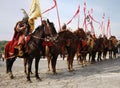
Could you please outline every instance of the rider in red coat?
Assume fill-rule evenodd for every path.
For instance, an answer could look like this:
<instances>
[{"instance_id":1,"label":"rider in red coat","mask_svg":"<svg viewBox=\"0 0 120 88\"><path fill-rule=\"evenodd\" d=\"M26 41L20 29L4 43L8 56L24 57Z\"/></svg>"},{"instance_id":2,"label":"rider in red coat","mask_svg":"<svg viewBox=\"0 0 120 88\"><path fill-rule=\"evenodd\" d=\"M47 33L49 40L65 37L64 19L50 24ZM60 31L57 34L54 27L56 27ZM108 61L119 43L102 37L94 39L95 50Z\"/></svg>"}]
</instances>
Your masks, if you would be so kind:
<instances>
[{"instance_id":1,"label":"rider in red coat","mask_svg":"<svg viewBox=\"0 0 120 88\"><path fill-rule=\"evenodd\" d=\"M12 40L7 43L5 49L5 58L7 58L11 57L11 58L15 56L16 56L15 50L17 50L18 51L17 56L22 56L24 53L23 49L25 44L26 44L25 37L26 36L30 33L29 32L30 27L28 23L28 20L23 18L21 21L17 22L17 23L14 29L14 34Z\"/></svg>"}]
</instances>

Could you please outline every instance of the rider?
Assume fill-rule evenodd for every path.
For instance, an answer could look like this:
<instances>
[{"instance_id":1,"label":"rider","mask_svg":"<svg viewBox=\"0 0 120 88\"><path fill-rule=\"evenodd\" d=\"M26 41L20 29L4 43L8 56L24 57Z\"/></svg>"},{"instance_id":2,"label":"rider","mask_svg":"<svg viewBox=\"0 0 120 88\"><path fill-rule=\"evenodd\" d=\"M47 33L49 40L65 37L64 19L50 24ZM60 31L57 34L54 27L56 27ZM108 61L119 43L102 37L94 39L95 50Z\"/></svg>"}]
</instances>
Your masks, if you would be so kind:
<instances>
[{"instance_id":1,"label":"rider","mask_svg":"<svg viewBox=\"0 0 120 88\"><path fill-rule=\"evenodd\" d=\"M24 51L24 46L26 46L26 39L25 41L26 36L30 33L29 32L30 27L28 22L28 18L23 18L21 21L17 22L17 23L14 29L14 36L13 37L14 41L17 41L17 44L14 48L18 50L18 56L22 56L24 53L23 49Z\"/></svg>"},{"instance_id":2,"label":"rider","mask_svg":"<svg viewBox=\"0 0 120 88\"><path fill-rule=\"evenodd\" d=\"M62 27L62 31L68 30L67 29L67 25L64 23Z\"/></svg>"}]
</instances>

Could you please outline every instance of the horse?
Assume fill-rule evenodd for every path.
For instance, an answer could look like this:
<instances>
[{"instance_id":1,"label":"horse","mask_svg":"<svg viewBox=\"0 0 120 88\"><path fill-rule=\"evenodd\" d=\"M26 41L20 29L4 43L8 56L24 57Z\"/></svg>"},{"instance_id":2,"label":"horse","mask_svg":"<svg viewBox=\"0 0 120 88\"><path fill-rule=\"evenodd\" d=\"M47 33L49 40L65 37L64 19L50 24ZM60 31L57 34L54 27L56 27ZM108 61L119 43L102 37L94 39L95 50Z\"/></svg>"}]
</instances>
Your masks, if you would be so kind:
<instances>
[{"instance_id":1,"label":"horse","mask_svg":"<svg viewBox=\"0 0 120 88\"><path fill-rule=\"evenodd\" d=\"M28 50L27 53L25 53L22 57L21 55L22 58L26 58L27 59L28 67L27 81L30 82L32 82L30 78L31 67L33 59L34 57L35 59L35 75L36 79L40 81L41 79L38 74L38 69L39 67L38 66L41 54L40 56L40 52L41 52L43 48L42 44L44 40L45 36L45 34L44 29L45 31L44 25L41 25L37 27L34 32L30 35L31 37L31 38L28 43L27 46ZM15 57L8 57L6 60L6 71L9 75L12 80L14 77L12 72L12 68L13 64L16 59L16 57L20 57L18 56L13 56ZM9 54L9 49L7 49L9 45L7 44L6 43L5 50L6 54Z\"/></svg>"},{"instance_id":2,"label":"horse","mask_svg":"<svg viewBox=\"0 0 120 88\"><path fill-rule=\"evenodd\" d=\"M73 67L73 63L74 57L77 51L77 47L79 42L77 36L75 34L68 30L64 30L66 31L62 31L58 33L57 41L58 41L60 46L61 46L63 52L65 48L67 51L67 59L68 69L69 71L73 71L74 70Z\"/></svg>"},{"instance_id":3,"label":"horse","mask_svg":"<svg viewBox=\"0 0 120 88\"><path fill-rule=\"evenodd\" d=\"M103 54L103 60L107 59L106 58L107 53L108 49L109 40L108 40L106 36L104 36L103 39L103 47L104 45Z\"/></svg>"},{"instance_id":4,"label":"horse","mask_svg":"<svg viewBox=\"0 0 120 88\"><path fill-rule=\"evenodd\" d=\"M96 62L95 58L97 53L98 53L97 61L101 61L102 60L101 57L103 49L103 38L98 38L94 39L94 42L93 47L91 53L91 58L92 56L91 63L95 63Z\"/></svg>"},{"instance_id":5,"label":"horse","mask_svg":"<svg viewBox=\"0 0 120 88\"><path fill-rule=\"evenodd\" d=\"M109 56L109 58L116 58L116 54L118 51L117 47L118 49L118 44L117 46L118 42L118 41L115 36L111 36L109 39L109 45L108 43L109 48L108 46Z\"/></svg>"},{"instance_id":6,"label":"horse","mask_svg":"<svg viewBox=\"0 0 120 88\"><path fill-rule=\"evenodd\" d=\"M57 32L55 28L54 23L49 21L49 20L48 18L46 22L46 20L43 21L45 26L46 26L46 29L43 31L45 31L45 40L44 41L42 45L44 46L41 52L40 53L41 56L45 57L46 56L48 63L48 69L50 72L50 59L51 61L50 54L50 50L49 52L50 48L48 48L52 46L52 42L55 38L57 34ZM27 74L26 67L27 63L27 59L25 57L24 60L24 73ZM47 39L46 38L48 38L49 35L49 39ZM31 73L32 75L32 70Z\"/></svg>"},{"instance_id":7,"label":"horse","mask_svg":"<svg viewBox=\"0 0 120 88\"><path fill-rule=\"evenodd\" d=\"M76 37L71 31L67 30L63 31L58 32L56 36L55 35L55 39L53 39L52 44L52 46L48 46L49 50L49 57L51 57L46 59L50 60L48 62L48 69L49 67L50 62L49 64L50 61L51 63L51 65L53 74L54 74L58 73L56 71L56 67L57 59L59 54L64 54L65 48L67 51L67 56L68 70L70 71L74 70L73 67L73 61L77 48L76 49L77 44L76 46L77 43L75 43L79 41L76 40Z\"/></svg>"},{"instance_id":8,"label":"horse","mask_svg":"<svg viewBox=\"0 0 120 88\"><path fill-rule=\"evenodd\" d=\"M57 35L57 32L53 22L50 22L48 18L47 21L47 22L49 33L45 36L49 35L49 39L48 39L44 42L46 43L45 46L45 55L47 59L48 63L48 69L50 72L50 59L51 61L50 52L50 47L54 44L52 42L54 41Z\"/></svg>"},{"instance_id":9,"label":"horse","mask_svg":"<svg viewBox=\"0 0 120 88\"><path fill-rule=\"evenodd\" d=\"M78 28L77 30L73 32L77 37L79 42L78 45L76 54L77 56L78 65L79 64L79 60L82 65L83 67L86 63L86 55L88 52L88 46L86 40L86 36L87 38L86 34L82 28Z\"/></svg>"}]
</instances>

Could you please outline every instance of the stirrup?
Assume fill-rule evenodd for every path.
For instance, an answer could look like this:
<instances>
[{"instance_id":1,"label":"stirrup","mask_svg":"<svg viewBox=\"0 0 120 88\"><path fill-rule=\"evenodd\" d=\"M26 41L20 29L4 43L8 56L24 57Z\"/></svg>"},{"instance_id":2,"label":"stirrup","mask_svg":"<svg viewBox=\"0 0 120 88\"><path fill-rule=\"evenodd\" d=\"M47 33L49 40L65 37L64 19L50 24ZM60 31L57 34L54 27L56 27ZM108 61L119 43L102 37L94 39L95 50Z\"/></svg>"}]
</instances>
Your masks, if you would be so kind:
<instances>
[{"instance_id":1,"label":"stirrup","mask_svg":"<svg viewBox=\"0 0 120 88\"><path fill-rule=\"evenodd\" d=\"M24 55L24 52L21 50L19 50L17 56L21 56L20 57Z\"/></svg>"}]
</instances>

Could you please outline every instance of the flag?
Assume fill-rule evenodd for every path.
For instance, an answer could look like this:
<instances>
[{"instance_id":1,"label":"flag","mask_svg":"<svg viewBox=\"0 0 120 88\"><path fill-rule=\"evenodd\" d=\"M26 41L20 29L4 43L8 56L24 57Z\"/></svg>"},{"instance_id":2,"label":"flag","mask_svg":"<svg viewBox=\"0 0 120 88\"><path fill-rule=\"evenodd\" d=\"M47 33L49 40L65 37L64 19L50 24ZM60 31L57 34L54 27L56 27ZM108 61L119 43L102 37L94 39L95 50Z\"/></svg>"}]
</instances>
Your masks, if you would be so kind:
<instances>
[{"instance_id":1,"label":"flag","mask_svg":"<svg viewBox=\"0 0 120 88\"><path fill-rule=\"evenodd\" d=\"M76 12L70 21L67 22L67 25L72 22L73 19L79 14L80 10L80 6L79 4L77 11Z\"/></svg>"},{"instance_id":2,"label":"flag","mask_svg":"<svg viewBox=\"0 0 120 88\"><path fill-rule=\"evenodd\" d=\"M42 13L43 14L51 10L56 7L57 4L55 0L52 1L54 1L54 5L53 6Z\"/></svg>"},{"instance_id":3,"label":"flag","mask_svg":"<svg viewBox=\"0 0 120 88\"><path fill-rule=\"evenodd\" d=\"M83 25L83 29L85 26L85 32L89 30L87 30L88 28L87 29L86 18L86 2L84 2L84 8L83 6L84 14L84 18Z\"/></svg>"},{"instance_id":4,"label":"flag","mask_svg":"<svg viewBox=\"0 0 120 88\"><path fill-rule=\"evenodd\" d=\"M30 8L29 19L36 19L36 18L41 16L40 8L39 4L39 0L33 0L32 3L31 7Z\"/></svg>"},{"instance_id":5,"label":"flag","mask_svg":"<svg viewBox=\"0 0 120 88\"><path fill-rule=\"evenodd\" d=\"M110 23L110 18L108 18L107 29L107 38L108 36L108 32L110 37L111 36L111 32Z\"/></svg>"},{"instance_id":6,"label":"flag","mask_svg":"<svg viewBox=\"0 0 120 88\"><path fill-rule=\"evenodd\" d=\"M31 29L31 33L34 29L34 21L37 17L41 17L41 15L40 8L39 3L40 5L39 0L32 0L32 3L30 8L29 17L29 22Z\"/></svg>"}]
</instances>

